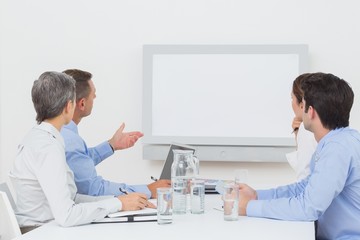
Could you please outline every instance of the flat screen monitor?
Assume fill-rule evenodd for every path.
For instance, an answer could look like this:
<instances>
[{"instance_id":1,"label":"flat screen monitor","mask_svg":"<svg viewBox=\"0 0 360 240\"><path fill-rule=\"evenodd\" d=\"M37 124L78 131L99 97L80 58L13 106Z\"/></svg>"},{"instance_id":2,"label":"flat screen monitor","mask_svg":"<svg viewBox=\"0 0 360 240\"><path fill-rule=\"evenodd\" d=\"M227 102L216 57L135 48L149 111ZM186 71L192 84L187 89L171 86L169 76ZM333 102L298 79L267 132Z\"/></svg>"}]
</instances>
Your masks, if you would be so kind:
<instances>
[{"instance_id":1,"label":"flat screen monitor","mask_svg":"<svg viewBox=\"0 0 360 240\"><path fill-rule=\"evenodd\" d=\"M144 134L143 143L153 145L166 145L172 142L177 142L190 145L213 147L225 146L230 147L294 147L294 138L291 134L291 123L294 116L291 107L291 89L293 80L299 75L307 71L308 46L304 45L144 45L143 75L143 128ZM199 149L199 155L203 152Z\"/></svg>"}]
</instances>

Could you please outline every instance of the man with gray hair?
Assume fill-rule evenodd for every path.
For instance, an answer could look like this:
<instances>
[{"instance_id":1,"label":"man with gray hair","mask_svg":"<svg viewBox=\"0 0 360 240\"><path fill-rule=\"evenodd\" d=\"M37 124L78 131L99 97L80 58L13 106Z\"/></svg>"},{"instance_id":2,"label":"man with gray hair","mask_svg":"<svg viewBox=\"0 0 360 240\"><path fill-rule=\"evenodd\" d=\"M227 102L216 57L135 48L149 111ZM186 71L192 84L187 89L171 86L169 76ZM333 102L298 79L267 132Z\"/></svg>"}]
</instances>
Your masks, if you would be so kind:
<instances>
[{"instance_id":1,"label":"man with gray hair","mask_svg":"<svg viewBox=\"0 0 360 240\"><path fill-rule=\"evenodd\" d=\"M154 207L147 199L144 194L135 193L115 198L111 196L105 197L94 197L76 194L77 190L73 173L66 164L64 142L60 132L62 126L70 122L73 116L75 105L75 82L73 78L65 74L56 72L45 72L34 83L32 89L32 100L37 114L36 119L38 125L32 128L19 146L13 169L10 174L17 196L17 208L16 213L17 219L23 234L49 221L54 220L60 225L65 227L89 223L95 220L101 219L110 213L122 210L134 210L141 209L147 206Z\"/></svg>"}]
</instances>

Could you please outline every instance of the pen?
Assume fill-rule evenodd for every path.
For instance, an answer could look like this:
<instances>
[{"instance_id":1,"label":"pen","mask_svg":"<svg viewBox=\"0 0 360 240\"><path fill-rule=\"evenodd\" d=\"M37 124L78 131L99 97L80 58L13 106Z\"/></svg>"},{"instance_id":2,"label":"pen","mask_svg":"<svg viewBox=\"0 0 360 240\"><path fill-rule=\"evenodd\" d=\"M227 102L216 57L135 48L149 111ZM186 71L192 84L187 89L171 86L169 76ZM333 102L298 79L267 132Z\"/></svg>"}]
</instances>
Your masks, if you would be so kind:
<instances>
[{"instance_id":1,"label":"pen","mask_svg":"<svg viewBox=\"0 0 360 240\"><path fill-rule=\"evenodd\" d=\"M128 193L125 189L124 191L120 186L119 191L126 195L128 195Z\"/></svg>"},{"instance_id":2,"label":"pen","mask_svg":"<svg viewBox=\"0 0 360 240\"><path fill-rule=\"evenodd\" d=\"M293 129L292 133L294 133L300 129L297 127Z\"/></svg>"},{"instance_id":3,"label":"pen","mask_svg":"<svg viewBox=\"0 0 360 240\"><path fill-rule=\"evenodd\" d=\"M151 175L151 179L154 181L158 181L158 179L152 176Z\"/></svg>"}]
</instances>

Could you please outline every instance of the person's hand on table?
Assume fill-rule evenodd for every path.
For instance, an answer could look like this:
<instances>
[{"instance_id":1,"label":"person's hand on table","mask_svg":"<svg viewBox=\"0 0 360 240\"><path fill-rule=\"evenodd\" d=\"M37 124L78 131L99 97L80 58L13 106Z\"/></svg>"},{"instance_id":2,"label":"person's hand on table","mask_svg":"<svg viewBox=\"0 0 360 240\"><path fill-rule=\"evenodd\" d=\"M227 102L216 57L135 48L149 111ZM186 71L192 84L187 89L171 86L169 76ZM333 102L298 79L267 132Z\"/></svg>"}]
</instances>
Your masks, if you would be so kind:
<instances>
[{"instance_id":1,"label":"person's hand on table","mask_svg":"<svg viewBox=\"0 0 360 240\"><path fill-rule=\"evenodd\" d=\"M128 193L130 194L122 195L117 197L122 203L122 209L120 209L121 211L140 210L146 208L144 207L152 208L156 208L156 207L153 203L149 202L145 194L141 193Z\"/></svg>"},{"instance_id":2,"label":"person's hand on table","mask_svg":"<svg viewBox=\"0 0 360 240\"><path fill-rule=\"evenodd\" d=\"M171 187L171 182L170 180L162 179L161 180L157 180L157 181L147 185L147 186L149 189L151 193L151 198L156 198L157 196L157 188L164 187Z\"/></svg>"},{"instance_id":3,"label":"person's hand on table","mask_svg":"<svg viewBox=\"0 0 360 240\"><path fill-rule=\"evenodd\" d=\"M256 191L247 185L245 184L240 183L239 186L239 215L246 216L246 209L249 201L252 200L257 200L257 195Z\"/></svg>"}]
</instances>

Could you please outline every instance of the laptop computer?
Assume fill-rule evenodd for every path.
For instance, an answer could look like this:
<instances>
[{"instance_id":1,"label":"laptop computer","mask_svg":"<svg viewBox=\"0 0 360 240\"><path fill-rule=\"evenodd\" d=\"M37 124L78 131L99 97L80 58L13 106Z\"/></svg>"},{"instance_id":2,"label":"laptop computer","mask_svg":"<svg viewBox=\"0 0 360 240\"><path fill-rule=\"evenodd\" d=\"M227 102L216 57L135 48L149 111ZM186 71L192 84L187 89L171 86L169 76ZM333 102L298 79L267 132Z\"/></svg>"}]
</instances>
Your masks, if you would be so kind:
<instances>
[{"instance_id":1,"label":"laptop computer","mask_svg":"<svg viewBox=\"0 0 360 240\"><path fill-rule=\"evenodd\" d=\"M174 143L170 145L169 151L166 159L159 179L167 179L171 180L171 168L173 161L174 156L173 151L174 150L188 150L192 151L195 156L196 150L197 149L191 146L175 143ZM205 181L205 193L208 194L215 194L219 193L214 189L216 188L216 184L218 180L212 179L204 179Z\"/></svg>"}]
</instances>

